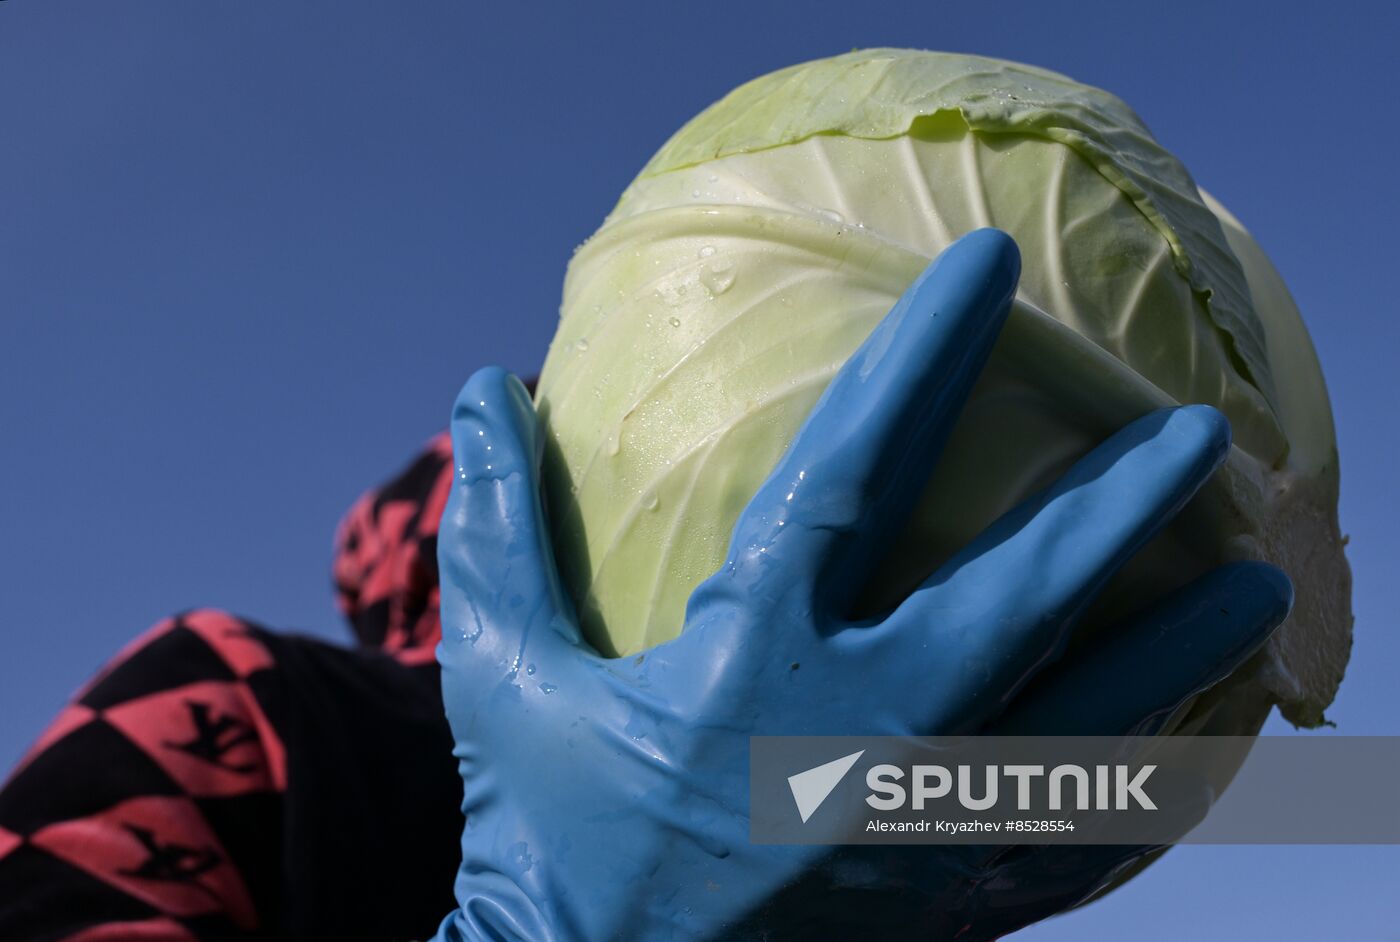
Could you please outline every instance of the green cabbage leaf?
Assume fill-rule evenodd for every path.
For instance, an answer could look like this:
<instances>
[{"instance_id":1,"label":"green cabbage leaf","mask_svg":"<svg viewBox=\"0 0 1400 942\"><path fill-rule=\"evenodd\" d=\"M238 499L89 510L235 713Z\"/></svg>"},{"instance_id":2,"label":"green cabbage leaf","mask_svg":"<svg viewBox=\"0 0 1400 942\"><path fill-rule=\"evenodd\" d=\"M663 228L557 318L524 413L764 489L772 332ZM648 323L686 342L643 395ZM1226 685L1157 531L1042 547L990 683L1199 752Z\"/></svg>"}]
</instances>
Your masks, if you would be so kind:
<instances>
[{"instance_id":1,"label":"green cabbage leaf","mask_svg":"<svg viewBox=\"0 0 1400 942\"><path fill-rule=\"evenodd\" d=\"M1009 231L1023 251L1023 275L1012 315L912 519L864 601L871 612L890 606L992 520L1050 481L1120 425L1153 408L1190 401L1213 404L1229 416L1236 441L1226 466L1173 523L1115 578L1084 622L1086 639L1142 604L1229 559L1268 559L1286 568L1298 589L1296 611L1257 659L1178 712L1172 728L1189 733L1253 734L1275 703L1298 725L1317 725L1340 682L1350 647L1350 579L1336 517L1338 476L1334 429L1321 372L1300 316L1279 275L1242 225L1206 194L1119 98L1045 70L979 57L880 48L783 69L741 87L691 121L660 149L569 264L559 324L536 394L547 432L546 489L559 559L589 639L607 655L632 654L680 632L688 594L723 561L734 522L838 369L932 257L963 233L989 224Z\"/></svg>"}]
</instances>

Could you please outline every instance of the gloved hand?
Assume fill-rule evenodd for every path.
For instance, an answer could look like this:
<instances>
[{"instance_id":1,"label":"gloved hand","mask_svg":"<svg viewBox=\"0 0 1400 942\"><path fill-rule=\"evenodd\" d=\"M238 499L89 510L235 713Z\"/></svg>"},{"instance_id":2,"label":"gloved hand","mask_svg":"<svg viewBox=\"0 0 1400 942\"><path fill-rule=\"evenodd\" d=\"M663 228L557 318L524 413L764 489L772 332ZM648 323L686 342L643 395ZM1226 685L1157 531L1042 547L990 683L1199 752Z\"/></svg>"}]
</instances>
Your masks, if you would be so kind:
<instances>
[{"instance_id":1,"label":"gloved hand","mask_svg":"<svg viewBox=\"0 0 1400 942\"><path fill-rule=\"evenodd\" d=\"M439 535L443 691L465 788L462 860L455 887L459 908L443 921L441 940L581 940L733 938L887 938L893 930L929 938L987 939L1063 907L1093 891L1125 859L1125 848L1062 847L1053 855L1002 854L985 847L756 846L748 841L748 749L752 735L932 735L977 732L1000 720L1018 731L1095 734L1141 729L1240 664L1287 614L1292 590L1280 571L1251 563L1213 572L1071 663L1057 664L1075 619L1115 570L1180 509L1223 459L1230 443L1227 422L1208 406L1149 413L1102 444L1049 489L1001 519L885 617L853 623L845 615L910 511L1008 312L1019 272L1019 255L1009 236L982 229L953 244L925 271L834 379L791 446L737 523L726 564L693 592L681 635L636 657L604 660L583 641L556 571L538 488L542 435L524 387L499 369L481 370L466 383L452 416L456 476ZM1017 704L1017 694L1039 673L1030 703Z\"/></svg>"}]
</instances>

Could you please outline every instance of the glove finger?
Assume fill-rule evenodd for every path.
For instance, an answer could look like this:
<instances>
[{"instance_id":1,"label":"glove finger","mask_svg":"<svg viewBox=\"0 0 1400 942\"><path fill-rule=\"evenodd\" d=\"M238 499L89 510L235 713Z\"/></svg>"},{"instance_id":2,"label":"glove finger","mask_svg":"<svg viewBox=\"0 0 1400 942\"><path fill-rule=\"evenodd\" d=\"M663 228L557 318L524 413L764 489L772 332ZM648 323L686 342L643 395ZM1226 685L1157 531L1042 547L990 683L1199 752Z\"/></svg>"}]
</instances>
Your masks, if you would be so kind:
<instances>
[{"instance_id":1,"label":"glove finger","mask_svg":"<svg viewBox=\"0 0 1400 942\"><path fill-rule=\"evenodd\" d=\"M916 590L882 626L896 635L909 634L938 657L937 664L924 659L922 685L934 699L935 717L957 729L978 728L1001 711L1032 676L1061 655L1070 625L1118 568L1170 520L1223 461L1229 448L1229 427L1222 414L1206 405L1155 411L1129 424L1078 462L1056 484L1004 515ZM889 644L895 661L908 661L908 640L897 637Z\"/></svg>"},{"instance_id":2,"label":"glove finger","mask_svg":"<svg viewBox=\"0 0 1400 942\"><path fill-rule=\"evenodd\" d=\"M1162 600L1121 630L1111 632L1079 656L1039 677L986 732L990 735L1078 736L1154 734L1181 704L1228 676L1255 653L1288 615L1293 596L1291 583L1282 571L1264 563L1244 562L1219 567Z\"/></svg>"},{"instance_id":3,"label":"glove finger","mask_svg":"<svg viewBox=\"0 0 1400 942\"><path fill-rule=\"evenodd\" d=\"M997 230L983 228L950 245L912 285L832 381L771 475L747 506L736 525L726 570L751 568L759 575L821 588L825 599L839 610L864 582L870 568L906 518L930 474L938 453L984 363L1007 314L1019 274L1019 254L1012 239Z\"/></svg>"},{"instance_id":4,"label":"glove finger","mask_svg":"<svg viewBox=\"0 0 1400 942\"><path fill-rule=\"evenodd\" d=\"M438 659L469 657L483 664L513 664L516 670L527 640L534 647L563 637L577 644L571 609L558 578L540 498L539 475L542 439L530 397L519 380L494 366L476 372L464 386L454 406L451 423L454 458L453 482L440 527L437 546L443 637Z\"/></svg>"}]
</instances>

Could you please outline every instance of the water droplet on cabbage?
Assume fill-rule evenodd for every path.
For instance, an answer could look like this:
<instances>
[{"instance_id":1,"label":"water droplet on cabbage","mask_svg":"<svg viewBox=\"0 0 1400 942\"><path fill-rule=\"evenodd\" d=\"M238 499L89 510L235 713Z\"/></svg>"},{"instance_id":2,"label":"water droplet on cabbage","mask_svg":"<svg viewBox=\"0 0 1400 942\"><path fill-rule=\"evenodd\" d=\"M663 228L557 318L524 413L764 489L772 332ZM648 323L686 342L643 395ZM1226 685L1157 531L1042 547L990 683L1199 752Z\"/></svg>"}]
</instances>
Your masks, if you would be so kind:
<instances>
[{"instance_id":1,"label":"water droplet on cabbage","mask_svg":"<svg viewBox=\"0 0 1400 942\"><path fill-rule=\"evenodd\" d=\"M722 295L732 287L736 277L735 267L732 262L724 261L717 261L708 265L703 269L700 277L703 285L715 296Z\"/></svg>"}]
</instances>

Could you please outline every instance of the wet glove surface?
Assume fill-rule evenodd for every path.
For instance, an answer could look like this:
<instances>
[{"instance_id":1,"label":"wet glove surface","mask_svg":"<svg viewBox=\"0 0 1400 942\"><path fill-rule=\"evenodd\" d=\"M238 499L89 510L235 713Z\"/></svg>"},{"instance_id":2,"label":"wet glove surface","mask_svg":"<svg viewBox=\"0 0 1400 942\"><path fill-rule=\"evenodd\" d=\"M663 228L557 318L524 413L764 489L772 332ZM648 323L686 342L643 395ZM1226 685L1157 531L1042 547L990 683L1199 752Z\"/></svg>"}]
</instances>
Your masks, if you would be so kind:
<instances>
[{"instance_id":1,"label":"wet glove surface","mask_svg":"<svg viewBox=\"0 0 1400 942\"><path fill-rule=\"evenodd\" d=\"M1180 702L1225 676L1259 647L1288 611L1292 591L1282 572L1258 563L1216 570L1109 634L1110 641L1061 661L1074 621L1112 574L1184 505L1229 451L1229 425L1213 408L1195 405L1146 415L1100 445L1051 487L1003 517L885 616L853 622L846 615L910 512L1007 315L1020 268L1015 243L996 230L979 230L953 244L924 272L841 370L736 526L725 566L694 590L680 636L633 658L602 659L583 640L558 576L540 500L541 431L525 388L498 368L479 371L464 387L451 418L456 472L439 534L443 692L464 784L462 862L455 886L459 907L443 921L438 938L561 940L784 938L993 938L1079 901L1149 848L826 847L753 845L748 841L748 749L752 735L942 735L980 732L1095 734L1149 730Z\"/></svg>"}]
</instances>

